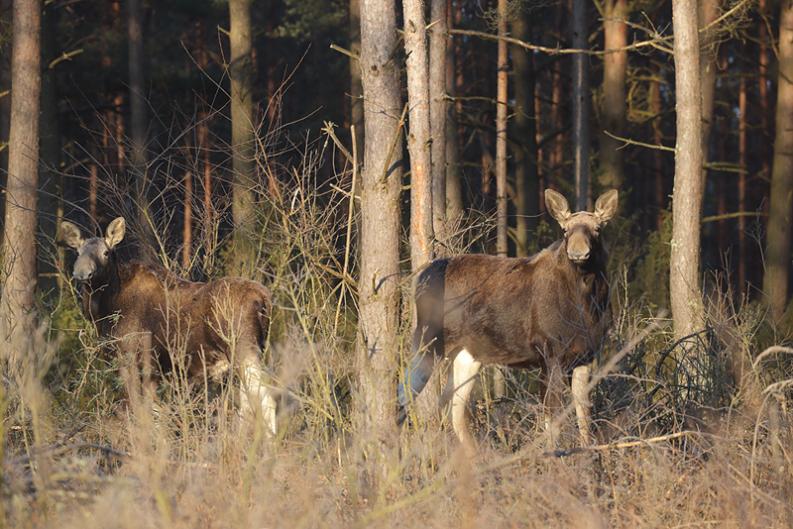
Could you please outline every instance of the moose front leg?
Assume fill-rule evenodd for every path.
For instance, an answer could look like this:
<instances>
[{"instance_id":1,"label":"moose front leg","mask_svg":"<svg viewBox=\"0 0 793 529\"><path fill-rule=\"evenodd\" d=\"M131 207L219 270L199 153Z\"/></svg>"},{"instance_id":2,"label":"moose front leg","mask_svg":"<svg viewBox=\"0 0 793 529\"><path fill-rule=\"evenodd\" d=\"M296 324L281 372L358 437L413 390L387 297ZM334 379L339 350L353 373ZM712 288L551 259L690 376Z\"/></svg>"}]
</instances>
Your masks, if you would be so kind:
<instances>
[{"instance_id":1,"label":"moose front leg","mask_svg":"<svg viewBox=\"0 0 793 529\"><path fill-rule=\"evenodd\" d=\"M142 396L149 399L153 399L156 392L156 384L154 380L154 365L152 335L148 332L136 332L125 334L119 341L120 364L129 399L136 399Z\"/></svg>"},{"instance_id":2,"label":"moose front leg","mask_svg":"<svg viewBox=\"0 0 793 529\"><path fill-rule=\"evenodd\" d=\"M240 363L240 413L244 416L253 417L257 420L261 417L267 430L267 434L273 438L277 432L276 401L271 390L266 383L265 374L256 355L247 355Z\"/></svg>"}]
</instances>

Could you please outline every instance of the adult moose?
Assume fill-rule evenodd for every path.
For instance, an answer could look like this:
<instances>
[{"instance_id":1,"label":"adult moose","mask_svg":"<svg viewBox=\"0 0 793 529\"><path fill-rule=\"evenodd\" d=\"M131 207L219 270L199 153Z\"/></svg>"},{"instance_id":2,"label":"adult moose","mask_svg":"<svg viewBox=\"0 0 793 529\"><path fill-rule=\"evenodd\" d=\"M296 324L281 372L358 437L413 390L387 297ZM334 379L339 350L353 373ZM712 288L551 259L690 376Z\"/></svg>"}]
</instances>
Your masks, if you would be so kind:
<instances>
[{"instance_id":1,"label":"adult moose","mask_svg":"<svg viewBox=\"0 0 793 529\"><path fill-rule=\"evenodd\" d=\"M439 357L454 358L453 369L452 424L455 432L464 445L475 445L466 424L466 411L475 376L483 364L497 364L518 368L542 368L546 390L546 402L559 406L562 374L588 362L601 343L606 327L605 311L608 301L608 285L605 271L607 256L600 240L600 230L617 213L618 191L607 191L597 199L594 212L571 213L567 201L561 194L549 189L545 191L546 208L564 231L564 237L533 256L526 258L511 258L486 255L465 255L432 261L417 277L415 292L417 323L413 338L414 358L403 383L410 386L409 393L402 384L398 389L399 421L404 421L409 399L420 392L426 384ZM585 407L588 371L574 373L572 382L580 428L589 430Z\"/></svg>"},{"instance_id":2,"label":"adult moose","mask_svg":"<svg viewBox=\"0 0 793 529\"><path fill-rule=\"evenodd\" d=\"M255 415L260 413L270 433L276 434L276 406L274 397L265 384L265 376L258 357L267 334L271 306L270 293L263 285L251 280L227 277L204 283L186 281L167 271L159 270L136 261L120 263L115 249L124 238L126 226L124 218L119 216L108 225L105 236L84 239L76 226L64 220L60 227L60 239L78 253L73 270L73 279L79 288L83 314L95 324L100 335L116 339L124 361L133 362L143 365L151 358L162 373L170 372L176 359L191 379L202 380L205 373L215 379L234 365L238 369L240 381L240 407L243 414Z\"/></svg>"}]
</instances>

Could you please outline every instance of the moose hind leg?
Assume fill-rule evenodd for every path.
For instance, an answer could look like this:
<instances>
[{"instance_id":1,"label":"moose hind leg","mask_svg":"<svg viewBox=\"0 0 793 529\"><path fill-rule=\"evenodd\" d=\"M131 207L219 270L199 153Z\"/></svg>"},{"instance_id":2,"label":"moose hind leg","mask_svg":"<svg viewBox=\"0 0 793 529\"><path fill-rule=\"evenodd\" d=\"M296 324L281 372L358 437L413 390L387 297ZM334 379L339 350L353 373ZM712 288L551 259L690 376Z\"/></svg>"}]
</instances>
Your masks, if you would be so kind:
<instances>
[{"instance_id":1,"label":"moose hind leg","mask_svg":"<svg viewBox=\"0 0 793 529\"><path fill-rule=\"evenodd\" d=\"M400 426L407 417L407 413L408 406L424 388L432 375L435 366L436 360L434 353L429 351L425 351L417 354L413 359L409 368L405 368L404 379L398 386L397 391L398 410L397 421Z\"/></svg>"},{"instance_id":2,"label":"moose hind leg","mask_svg":"<svg viewBox=\"0 0 793 529\"><path fill-rule=\"evenodd\" d=\"M241 370L240 377L241 381L240 394L240 413L245 416L263 419L269 435L274 437L277 433L276 401L272 391L266 384L265 374L256 356L245 358L241 363Z\"/></svg>"},{"instance_id":3,"label":"moose hind leg","mask_svg":"<svg viewBox=\"0 0 793 529\"><path fill-rule=\"evenodd\" d=\"M459 440L468 448L475 448L475 443L471 434L468 429L466 413L470 396L476 376L481 367L481 362L475 360L467 350L463 349L457 355L453 364L453 381L454 393L452 399L452 420L453 428Z\"/></svg>"}]
</instances>

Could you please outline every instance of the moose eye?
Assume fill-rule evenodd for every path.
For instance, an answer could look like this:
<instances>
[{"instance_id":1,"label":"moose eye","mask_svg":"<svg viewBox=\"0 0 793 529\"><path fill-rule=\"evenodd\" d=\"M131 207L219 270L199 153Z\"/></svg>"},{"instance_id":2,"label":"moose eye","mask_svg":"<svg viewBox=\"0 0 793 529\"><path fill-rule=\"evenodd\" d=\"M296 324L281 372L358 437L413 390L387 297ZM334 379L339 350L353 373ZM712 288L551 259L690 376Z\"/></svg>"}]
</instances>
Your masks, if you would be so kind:
<instances>
[{"instance_id":1,"label":"moose eye","mask_svg":"<svg viewBox=\"0 0 793 529\"><path fill-rule=\"evenodd\" d=\"M106 258L109 257L109 252L110 254L109 250L104 250L103 256Z\"/></svg>"}]
</instances>

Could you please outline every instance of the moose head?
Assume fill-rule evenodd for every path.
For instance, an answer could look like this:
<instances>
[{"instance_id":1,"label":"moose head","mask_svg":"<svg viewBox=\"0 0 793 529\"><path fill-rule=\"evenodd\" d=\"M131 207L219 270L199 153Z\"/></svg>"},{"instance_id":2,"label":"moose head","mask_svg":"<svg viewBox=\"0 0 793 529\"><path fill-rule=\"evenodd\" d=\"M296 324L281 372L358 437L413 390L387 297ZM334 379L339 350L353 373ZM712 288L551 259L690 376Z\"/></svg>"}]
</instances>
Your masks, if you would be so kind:
<instances>
[{"instance_id":1,"label":"moose head","mask_svg":"<svg viewBox=\"0 0 793 529\"><path fill-rule=\"evenodd\" d=\"M96 280L102 281L107 279L108 271L113 259L113 253L117 245L124 239L126 224L124 217L118 217L109 224L104 237L95 237L84 239L78 227L67 221L63 221L60 226L60 240L77 252L77 258L74 264L72 276L75 281L82 283Z\"/></svg>"},{"instance_id":2,"label":"moose head","mask_svg":"<svg viewBox=\"0 0 793 529\"><path fill-rule=\"evenodd\" d=\"M564 231L567 256L571 262L579 266L587 263L598 241L600 231L615 214L618 206L618 191L613 189L605 192L596 200L594 212L583 211L571 213L568 203L564 196L551 189L546 189L545 194L546 207L550 214L560 225Z\"/></svg>"}]
</instances>

